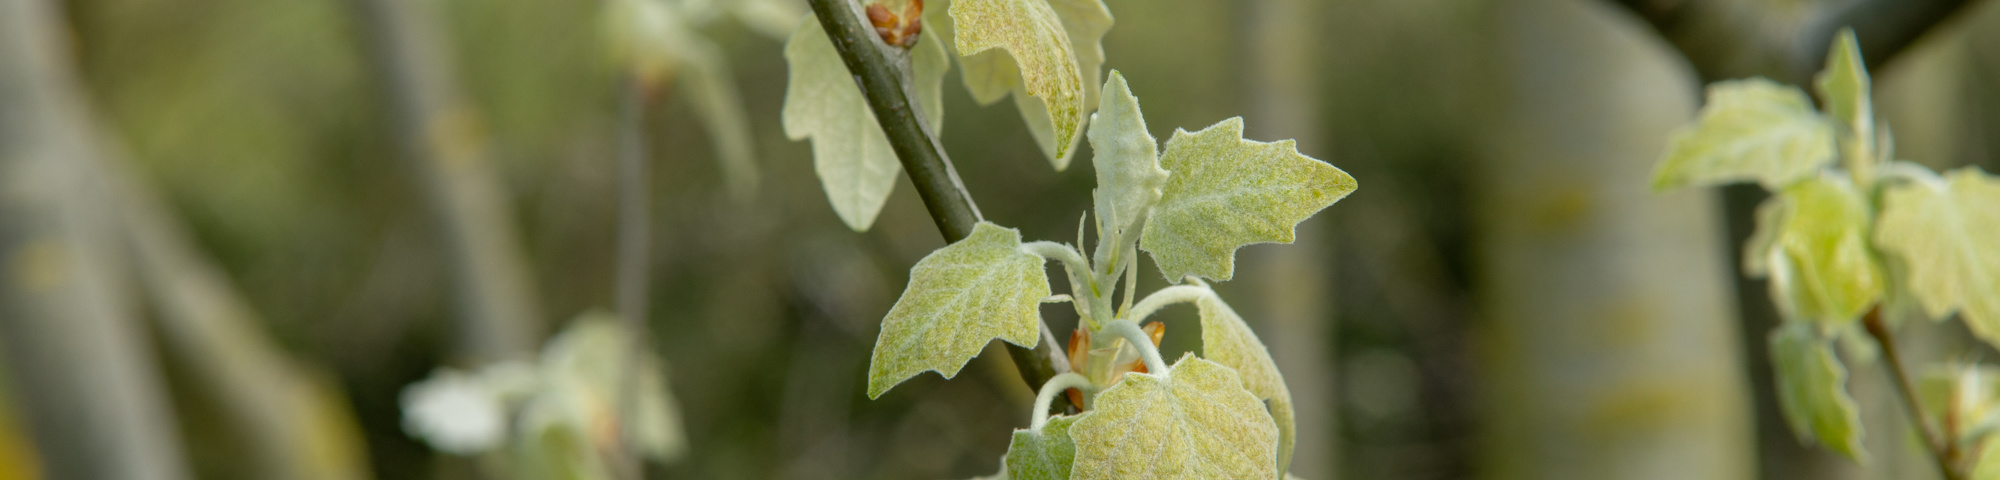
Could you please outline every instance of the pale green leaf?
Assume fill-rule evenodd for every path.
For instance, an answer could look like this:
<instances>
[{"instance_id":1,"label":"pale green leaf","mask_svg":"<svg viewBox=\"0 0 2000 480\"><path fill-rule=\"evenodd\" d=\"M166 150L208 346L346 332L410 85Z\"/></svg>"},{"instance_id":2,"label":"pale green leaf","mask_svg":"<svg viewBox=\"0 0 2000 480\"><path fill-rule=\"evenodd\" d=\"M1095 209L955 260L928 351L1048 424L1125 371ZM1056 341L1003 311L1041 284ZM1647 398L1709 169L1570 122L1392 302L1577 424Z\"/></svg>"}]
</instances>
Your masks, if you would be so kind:
<instances>
[{"instance_id":1,"label":"pale green leaf","mask_svg":"<svg viewBox=\"0 0 2000 480\"><path fill-rule=\"evenodd\" d=\"M535 399L559 404L567 413L566 426L587 438L600 438L589 434L614 420L627 433L639 453L660 461L672 460L683 454L686 447L679 411L669 389L663 363L655 356L634 351L632 335L614 315L592 312L578 317L561 333L549 340L541 359L541 390ZM619 412L618 401L629 387L633 396L633 415L628 418Z\"/></svg>"},{"instance_id":2,"label":"pale green leaf","mask_svg":"<svg viewBox=\"0 0 2000 480\"><path fill-rule=\"evenodd\" d=\"M1005 49L1020 75L1020 87L1039 100L1046 111L1053 150L1050 155L1059 169L1065 166L1081 131L1087 96L1086 89L1096 84L1087 84L1079 66L1079 57L1062 20L1047 0L955 0L948 8L952 19L956 48L960 55L972 56L991 49ZM977 74L967 78L991 78L991 74Z\"/></svg>"},{"instance_id":3,"label":"pale green leaf","mask_svg":"<svg viewBox=\"0 0 2000 480\"><path fill-rule=\"evenodd\" d=\"M1864 199L1843 175L1826 175L1800 182L1783 190L1769 201L1777 203L1762 215L1762 220L1777 224L1760 224L1759 229L1769 231L1753 235L1753 239L1769 238L1769 250L1745 254L1765 256L1772 297L1787 316L1814 320L1836 326L1853 321L1881 298L1885 284L1883 275L1873 257L1867 237L1871 219Z\"/></svg>"},{"instance_id":4,"label":"pale green leaf","mask_svg":"<svg viewBox=\"0 0 2000 480\"><path fill-rule=\"evenodd\" d=\"M1239 375L1228 367L1190 355L1182 358L1163 375L1132 373L1097 396L1089 413L1083 416L1068 430L1077 447L1072 479L1277 479L1276 452L1280 434L1270 415L1253 394L1243 388Z\"/></svg>"},{"instance_id":5,"label":"pale green leaf","mask_svg":"<svg viewBox=\"0 0 2000 480\"><path fill-rule=\"evenodd\" d=\"M1876 231L1877 242L1884 251L1899 258L1908 269L1907 286L1927 313L1938 319L1957 311L1971 330L1989 343L2000 344L2000 179L1969 166L1949 173L1942 182L1910 182L1891 187L1884 193L1884 205Z\"/></svg>"},{"instance_id":6,"label":"pale green leaf","mask_svg":"<svg viewBox=\"0 0 2000 480\"><path fill-rule=\"evenodd\" d=\"M1842 30L1829 50L1825 70L1817 74L1815 85L1825 102L1827 114L1849 126L1857 138L1872 141L1874 120L1872 111L1871 82L1862 59L1854 32L1851 28Z\"/></svg>"},{"instance_id":7,"label":"pale green leaf","mask_svg":"<svg viewBox=\"0 0 2000 480\"><path fill-rule=\"evenodd\" d=\"M1815 441L1853 460L1860 461L1864 455L1861 445L1862 428L1855 402L1843 388L1847 374L1828 342L1817 334L1811 324L1800 322L1788 322L1770 335L1771 353L1776 375L1775 380L1783 413L1796 434L1803 440Z\"/></svg>"},{"instance_id":8,"label":"pale green leaf","mask_svg":"<svg viewBox=\"0 0 2000 480\"><path fill-rule=\"evenodd\" d=\"M1051 295L1042 258L1022 250L1019 231L981 221L968 237L927 255L912 268L909 285L883 321L869 367L869 397L876 398L894 386L922 372L935 371L950 379L995 337L1023 347L1035 347L1040 339L1039 301Z\"/></svg>"},{"instance_id":9,"label":"pale green leaf","mask_svg":"<svg viewBox=\"0 0 2000 480\"><path fill-rule=\"evenodd\" d=\"M1690 185L1703 185L1755 180L1774 190L1807 177L1834 158L1834 127L1816 112L1807 96L1796 88L1758 78L1715 83L1709 89L1707 103L1696 122L1677 131L1654 174L1654 187L1661 190Z\"/></svg>"},{"instance_id":10,"label":"pale green leaf","mask_svg":"<svg viewBox=\"0 0 2000 480\"><path fill-rule=\"evenodd\" d=\"M1050 418L1040 431L1029 429L1016 430L1004 461L1004 470L1012 480L1066 480L1070 478L1071 468L1076 452L1076 447L1069 434L1069 427L1078 420L1080 416L1058 416Z\"/></svg>"},{"instance_id":11,"label":"pale green leaf","mask_svg":"<svg viewBox=\"0 0 2000 480\"><path fill-rule=\"evenodd\" d=\"M1073 46L1083 91L1083 101L1086 109L1099 104L1100 85L1102 81L1102 66L1105 62L1102 41L1115 22L1113 17L1103 0L1047 0L1050 6L1061 20L1066 34Z\"/></svg>"},{"instance_id":12,"label":"pale green leaf","mask_svg":"<svg viewBox=\"0 0 2000 480\"><path fill-rule=\"evenodd\" d=\"M975 101L982 105L989 105L1007 97L1018 90L1022 96L1026 96L1025 87L1021 86L1019 69L1011 56L1003 49L991 49L977 54L959 57L962 82ZM1020 111L1025 119L1032 120L1039 118L1044 129L1049 128L1045 108L1040 107L1040 101L1030 97L1026 100L1033 102L1037 110L1033 116L1025 110Z\"/></svg>"},{"instance_id":13,"label":"pale green leaf","mask_svg":"<svg viewBox=\"0 0 2000 480\"><path fill-rule=\"evenodd\" d=\"M1745 243L1742 258L1744 271L1751 277L1760 278L1770 275L1771 252L1776 251L1779 231L1786 221L1788 213L1786 202L1782 198L1774 196L1759 205L1755 211L1755 228Z\"/></svg>"},{"instance_id":14,"label":"pale green leaf","mask_svg":"<svg viewBox=\"0 0 2000 480\"><path fill-rule=\"evenodd\" d=\"M1970 474L1972 479L1985 480L2000 478L2000 439L1990 437L1977 444L1972 470Z\"/></svg>"},{"instance_id":15,"label":"pale green leaf","mask_svg":"<svg viewBox=\"0 0 2000 480\"><path fill-rule=\"evenodd\" d=\"M1244 388L1260 399L1269 402L1269 407L1280 434L1278 449L1278 467L1282 472L1288 468L1295 439L1295 415L1289 390L1267 348L1239 314L1217 296L1211 294L1197 299L1202 334L1202 356L1234 370L1241 376Z\"/></svg>"},{"instance_id":16,"label":"pale green leaf","mask_svg":"<svg viewBox=\"0 0 2000 480\"><path fill-rule=\"evenodd\" d=\"M1106 235L1116 235L1133 224L1159 197L1170 173L1160 168L1157 141L1149 134L1136 98L1131 94L1124 78L1114 69L1104 87L1106 93L1089 128L1088 136L1093 148L1098 187L1094 192L1097 216Z\"/></svg>"},{"instance_id":17,"label":"pale green leaf","mask_svg":"<svg viewBox=\"0 0 2000 480\"><path fill-rule=\"evenodd\" d=\"M1194 134L1178 129L1168 142L1160 164L1171 173L1159 202L1153 207L1142 230L1140 247L1152 255L1168 281L1178 281L1190 273L1220 281L1232 278L1234 253L1239 247L1257 243L1291 243L1296 224L1355 191L1357 182L1341 169L1298 153L1292 140L1269 143L1242 140L1243 119L1230 118Z\"/></svg>"},{"instance_id":18,"label":"pale green leaf","mask_svg":"<svg viewBox=\"0 0 2000 480\"><path fill-rule=\"evenodd\" d=\"M1057 170L1064 170L1070 162L1075 148L1066 148L1064 153L1058 154L1058 139L1046 107L1042 100L1029 96L1014 58L1003 49L990 50L960 57L961 78L966 88L980 105L989 105L1011 95L1032 137ZM1075 49L1083 90L1084 114L1099 103L1099 83L1103 61L1102 38L1112 26L1112 16L1101 0L1049 0L1048 4L1055 11ZM945 19L931 23L942 27L940 35L951 36L952 25L947 15ZM1071 137L1064 147L1074 147L1079 137Z\"/></svg>"},{"instance_id":19,"label":"pale green leaf","mask_svg":"<svg viewBox=\"0 0 2000 480\"><path fill-rule=\"evenodd\" d=\"M781 120L788 138L812 140L815 170L837 215L850 227L858 231L869 229L902 172L900 164L860 89L817 21L802 21L784 49L790 73ZM916 97L925 119L935 132L942 124L941 84L949 59L940 42L924 34L913 49L911 59Z\"/></svg>"}]
</instances>

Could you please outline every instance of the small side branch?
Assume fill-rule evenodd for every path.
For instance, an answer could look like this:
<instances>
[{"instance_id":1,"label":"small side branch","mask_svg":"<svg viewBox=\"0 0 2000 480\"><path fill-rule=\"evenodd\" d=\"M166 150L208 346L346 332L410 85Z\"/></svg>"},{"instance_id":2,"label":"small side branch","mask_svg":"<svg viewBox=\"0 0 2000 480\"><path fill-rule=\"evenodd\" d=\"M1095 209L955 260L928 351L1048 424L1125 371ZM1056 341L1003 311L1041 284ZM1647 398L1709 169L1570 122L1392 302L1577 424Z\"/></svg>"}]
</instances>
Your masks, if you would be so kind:
<instances>
[{"instance_id":1,"label":"small side branch","mask_svg":"<svg viewBox=\"0 0 2000 480\"><path fill-rule=\"evenodd\" d=\"M1965 480L1967 476L1960 467L1962 455L1957 442L1941 433L1940 428L1931 421L1931 416L1926 414L1917 396L1916 386L1910 381L1906 368L1889 329L1882 319L1879 307L1869 311L1864 317L1863 324L1866 330L1878 343L1888 371L1914 424L1918 426L1926 444L1945 480Z\"/></svg>"}]
</instances>

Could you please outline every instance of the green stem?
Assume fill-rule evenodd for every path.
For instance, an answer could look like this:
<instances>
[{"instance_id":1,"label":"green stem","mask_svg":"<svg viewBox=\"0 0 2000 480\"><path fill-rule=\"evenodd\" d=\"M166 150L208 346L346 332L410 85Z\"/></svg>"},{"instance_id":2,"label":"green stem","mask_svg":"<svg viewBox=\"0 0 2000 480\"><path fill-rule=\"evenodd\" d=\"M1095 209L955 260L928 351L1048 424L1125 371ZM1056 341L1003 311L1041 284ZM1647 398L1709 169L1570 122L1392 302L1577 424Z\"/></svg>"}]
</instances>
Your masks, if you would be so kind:
<instances>
[{"instance_id":1,"label":"green stem","mask_svg":"<svg viewBox=\"0 0 2000 480\"><path fill-rule=\"evenodd\" d=\"M852 0L809 0L812 10L851 73L858 79L863 95L934 221L948 243L968 237L982 217L935 137L922 120L910 93L904 86L907 76L887 55L891 48L882 43L871 27L862 21ZM1033 350L1006 343L1009 353L1028 385L1040 385L1057 374L1068 370L1067 359L1059 351L1060 344L1047 326L1042 324L1042 339Z\"/></svg>"},{"instance_id":2,"label":"green stem","mask_svg":"<svg viewBox=\"0 0 2000 480\"><path fill-rule=\"evenodd\" d=\"M1204 286L1184 285L1178 285L1161 289L1149 295L1127 311L1126 318L1134 322L1142 321L1167 306L1178 303L1191 303L1213 295L1213 291Z\"/></svg>"},{"instance_id":3,"label":"green stem","mask_svg":"<svg viewBox=\"0 0 2000 480\"><path fill-rule=\"evenodd\" d=\"M1149 373L1164 375L1169 372L1157 349L1153 344L1150 337L1132 321L1120 319L1106 323L1101 331L1121 337L1135 346L1139 351Z\"/></svg>"},{"instance_id":4,"label":"green stem","mask_svg":"<svg viewBox=\"0 0 2000 480\"><path fill-rule=\"evenodd\" d=\"M1047 422L1049 409L1055 399L1064 391L1070 388L1075 388L1089 392L1093 392L1097 390L1094 384L1085 376L1071 372L1065 372L1052 378L1042 386L1038 394L1032 413L1030 430L1040 431Z\"/></svg>"},{"instance_id":5,"label":"green stem","mask_svg":"<svg viewBox=\"0 0 2000 480\"><path fill-rule=\"evenodd\" d=\"M1945 480L1963 480L1967 477L1958 466L1961 454L1955 442L1941 434L1937 426L1930 421L1930 416L1925 413L1916 393L1916 387L1909 380L1906 368L1897 349L1890 331L1881 318L1879 307L1870 310L1864 317L1863 324L1867 332L1878 342L1889 373L1913 422L1919 427L1926 444Z\"/></svg>"}]
</instances>

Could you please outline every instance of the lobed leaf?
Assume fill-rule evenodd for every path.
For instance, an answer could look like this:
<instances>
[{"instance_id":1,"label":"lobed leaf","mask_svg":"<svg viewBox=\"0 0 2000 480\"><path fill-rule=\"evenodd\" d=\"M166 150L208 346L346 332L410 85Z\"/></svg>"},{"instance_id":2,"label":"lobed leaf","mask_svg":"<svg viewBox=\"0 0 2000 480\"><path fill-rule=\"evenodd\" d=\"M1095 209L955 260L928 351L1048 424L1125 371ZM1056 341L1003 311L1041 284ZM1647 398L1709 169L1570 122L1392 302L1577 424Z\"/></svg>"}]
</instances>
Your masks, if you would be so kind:
<instances>
[{"instance_id":1,"label":"lobed leaf","mask_svg":"<svg viewBox=\"0 0 2000 480\"><path fill-rule=\"evenodd\" d=\"M786 45L785 54L789 69L789 81L782 111L782 123L787 137L812 140L815 170L837 215L853 230L862 231L869 229L894 186L902 167L861 91L819 23L809 20L801 22ZM950 62L941 42L925 34L912 49L911 67L916 98L924 118L934 131L942 126L941 82Z\"/></svg>"},{"instance_id":2,"label":"lobed leaf","mask_svg":"<svg viewBox=\"0 0 2000 480\"><path fill-rule=\"evenodd\" d=\"M1058 170L1065 168L1080 134L1085 112L1102 58L1101 47L1095 43L1111 25L1108 11L1099 0L1054 0L1078 19L1073 20L1086 36L1095 31L1092 48L1086 49L1096 61L1086 64L1073 44L1069 27L1049 0L956 0L948 7L957 50L961 56L972 57L994 48L1006 52L1008 57L989 56L974 63L981 67L1012 64L1020 79L1010 84L1005 71L968 72L965 78L976 99L986 103L998 99L1000 86L1014 93L1030 128ZM1038 98L1042 112L1037 110L1020 92ZM1035 122L1045 116L1048 122L1045 130ZM1101 19L1086 16L1101 13ZM1089 67L1088 77L1082 70Z\"/></svg>"},{"instance_id":3,"label":"lobed leaf","mask_svg":"<svg viewBox=\"0 0 2000 480\"><path fill-rule=\"evenodd\" d=\"M1654 173L1654 188L1662 190L1691 185L1708 185L1754 180L1774 190L1808 177L1835 157L1833 126L1813 110L1810 100L1800 89L1757 78L1716 83L1709 87L1707 102L1695 123L1676 132Z\"/></svg>"},{"instance_id":4,"label":"lobed leaf","mask_svg":"<svg viewBox=\"0 0 2000 480\"><path fill-rule=\"evenodd\" d=\"M1069 434L1070 428L1081 416L1058 416L1050 418L1040 431L1025 429L1015 430L1007 453L1003 460L1003 469L1011 480L1069 480L1077 449Z\"/></svg>"},{"instance_id":5,"label":"lobed leaf","mask_svg":"<svg viewBox=\"0 0 2000 480\"><path fill-rule=\"evenodd\" d=\"M994 337L1025 347L1035 347L1040 339L1039 303L1051 293L1041 257L1022 250L1019 231L981 221L968 237L931 253L912 267L910 283L884 320L870 361L869 398L876 398L894 386L922 372L935 371L950 379Z\"/></svg>"},{"instance_id":6,"label":"lobed leaf","mask_svg":"<svg viewBox=\"0 0 2000 480\"><path fill-rule=\"evenodd\" d=\"M1752 273L1769 273L1772 298L1788 317L1811 319L1836 326L1853 321L1883 296L1885 280L1871 252L1867 236L1871 222L1865 201L1846 177L1829 175L1800 182L1783 190L1760 208L1759 232L1753 234L1750 246L1768 248L1761 252L1746 252L1746 256L1764 256L1763 262L1751 262Z\"/></svg>"},{"instance_id":7,"label":"lobed leaf","mask_svg":"<svg viewBox=\"0 0 2000 480\"><path fill-rule=\"evenodd\" d=\"M1943 183L1913 182L1887 188L1875 239L1883 250L1901 260L1909 272L1905 284L1928 314L1941 319L1956 310L1971 330L1989 343L2000 344L2000 180L1971 166L1949 173Z\"/></svg>"},{"instance_id":8,"label":"lobed leaf","mask_svg":"<svg viewBox=\"0 0 2000 480\"><path fill-rule=\"evenodd\" d=\"M1290 243L1295 239L1295 225L1353 192L1358 187L1352 176L1329 164L1297 153L1294 140L1265 143L1241 139L1242 119L1231 118L1198 132L1175 131L1159 163L1171 173L1158 203L1153 206L1141 233L1141 247L1151 255L1169 281L1177 281L1190 274L1225 281L1233 276L1233 252L1242 246L1258 243Z\"/></svg>"},{"instance_id":9,"label":"lobed leaf","mask_svg":"<svg viewBox=\"0 0 2000 480\"><path fill-rule=\"evenodd\" d=\"M1160 167L1156 140L1149 134L1140 108L1121 74L1114 70L1104 87L1105 94L1089 128L1088 136L1093 149L1098 188L1094 191L1097 217L1106 235L1115 235L1134 224L1160 197L1170 173Z\"/></svg>"},{"instance_id":10,"label":"lobed leaf","mask_svg":"<svg viewBox=\"0 0 2000 480\"><path fill-rule=\"evenodd\" d=\"M1076 446L1076 457L1071 478L1079 480L1114 479L1156 479L1277 478L1276 451L1279 433L1271 417L1254 395L1244 389L1237 373L1220 364L1190 355L1184 357L1163 374L1132 373L1096 397L1091 412L1083 416L1068 430Z\"/></svg>"},{"instance_id":11,"label":"lobed leaf","mask_svg":"<svg viewBox=\"0 0 2000 480\"><path fill-rule=\"evenodd\" d=\"M1267 348L1256 334L1230 306L1215 295L1208 295L1197 300L1202 332L1201 356L1235 370L1241 377L1244 388L1261 400L1266 401L1280 434L1277 465L1280 471L1288 470L1295 439L1295 415L1289 390Z\"/></svg>"},{"instance_id":12,"label":"lobed leaf","mask_svg":"<svg viewBox=\"0 0 2000 480\"><path fill-rule=\"evenodd\" d=\"M1844 389L1846 371L1834 354L1830 344L1816 333L1812 325L1800 322L1788 322L1770 335L1771 351L1781 407L1787 421L1802 441L1815 441L1855 461L1861 461L1865 454L1861 445L1862 427L1855 402Z\"/></svg>"}]
</instances>

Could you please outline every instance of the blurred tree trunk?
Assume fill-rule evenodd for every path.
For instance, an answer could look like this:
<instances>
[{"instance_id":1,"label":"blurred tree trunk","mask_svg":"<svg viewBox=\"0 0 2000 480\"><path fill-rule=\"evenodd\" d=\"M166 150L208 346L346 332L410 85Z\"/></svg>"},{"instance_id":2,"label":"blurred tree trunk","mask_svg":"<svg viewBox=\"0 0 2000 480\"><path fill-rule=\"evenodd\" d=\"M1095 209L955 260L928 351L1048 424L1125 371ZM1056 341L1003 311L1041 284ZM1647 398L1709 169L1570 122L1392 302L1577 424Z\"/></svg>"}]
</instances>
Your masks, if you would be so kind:
<instances>
[{"instance_id":1,"label":"blurred tree trunk","mask_svg":"<svg viewBox=\"0 0 2000 480\"><path fill-rule=\"evenodd\" d=\"M60 4L39 0L0 0L0 207L0 275L0 332L13 385L49 476L64 479L180 479L188 476L176 425L146 332L128 299L115 218L104 178L90 159L98 154L93 122L67 66L72 65Z\"/></svg>"},{"instance_id":2,"label":"blurred tree trunk","mask_svg":"<svg viewBox=\"0 0 2000 480\"><path fill-rule=\"evenodd\" d=\"M456 353L462 360L487 361L531 355L541 336L540 302L525 259L507 190L493 165L484 134L470 105L460 96L452 58L438 30L443 24L429 15L430 2L403 0L351 0L381 92L386 96L393 128L403 157L418 180L443 233L440 245L450 255L459 305Z\"/></svg>"},{"instance_id":3,"label":"blurred tree trunk","mask_svg":"<svg viewBox=\"0 0 2000 480\"><path fill-rule=\"evenodd\" d=\"M168 204L112 158L88 158L107 175L107 194L112 196L140 280L157 312L159 332L167 357L188 367L194 384L184 387L202 390L204 398L214 398L244 460L229 471L260 479L361 479L368 473L360 432L345 396L326 374L293 361L262 329L264 323L218 267L201 255L175 217L163 207Z\"/></svg>"},{"instance_id":4,"label":"blurred tree trunk","mask_svg":"<svg viewBox=\"0 0 2000 480\"><path fill-rule=\"evenodd\" d=\"M1497 9L1492 71L1496 80L1485 156L1474 178L1476 256L1481 305L1486 432L1481 460L1486 477L1498 479L1746 479L1754 476L1754 431L1728 282L1731 269L1712 197L1697 190L1658 195L1647 188L1654 160L1671 130L1691 118L1695 88L1671 66L1670 53L1631 29L1618 27L1607 8L1595 3L1546 0L1519 2Z\"/></svg>"},{"instance_id":5,"label":"blurred tree trunk","mask_svg":"<svg viewBox=\"0 0 2000 480\"><path fill-rule=\"evenodd\" d=\"M1334 265L1327 252L1335 247L1330 233L1321 220L1304 222L1297 227L1297 245L1260 247L1245 250L1248 276L1243 283L1256 292L1244 308L1283 373L1296 406L1295 450L1289 460L1290 471L1303 478L1336 479L1339 447L1336 443L1335 319L1332 312ZM1311 0L1262 0L1246 3L1238 25L1243 63L1241 85L1247 105L1246 122L1258 131L1259 140L1297 139L1300 152L1339 165L1340 159L1328 157L1319 140L1318 46L1324 39L1318 22L1324 12Z\"/></svg>"}]
</instances>

